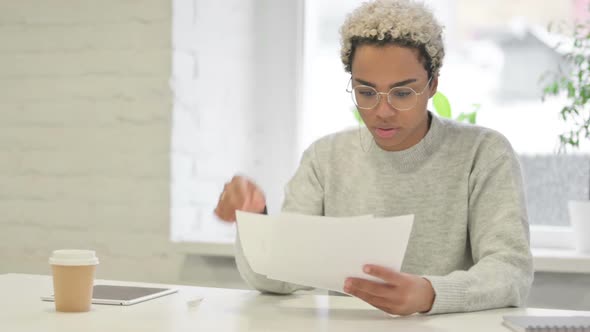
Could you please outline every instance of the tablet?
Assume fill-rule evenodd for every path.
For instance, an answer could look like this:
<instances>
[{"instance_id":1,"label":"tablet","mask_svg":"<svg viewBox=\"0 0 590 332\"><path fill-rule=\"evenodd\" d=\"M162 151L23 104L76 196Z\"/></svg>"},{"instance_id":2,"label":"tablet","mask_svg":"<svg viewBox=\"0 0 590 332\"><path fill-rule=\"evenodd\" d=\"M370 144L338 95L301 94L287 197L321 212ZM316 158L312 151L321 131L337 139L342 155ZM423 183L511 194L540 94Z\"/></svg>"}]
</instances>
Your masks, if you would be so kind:
<instances>
[{"instance_id":1,"label":"tablet","mask_svg":"<svg viewBox=\"0 0 590 332\"><path fill-rule=\"evenodd\" d=\"M148 287L126 286L104 285L95 285L93 288L93 296L92 303L95 304L122 305L127 306L177 292L179 289L171 288L152 288ZM54 301L54 296L54 295L41 297L42 300L47 301Z\"/></svg>"}]
</instances>

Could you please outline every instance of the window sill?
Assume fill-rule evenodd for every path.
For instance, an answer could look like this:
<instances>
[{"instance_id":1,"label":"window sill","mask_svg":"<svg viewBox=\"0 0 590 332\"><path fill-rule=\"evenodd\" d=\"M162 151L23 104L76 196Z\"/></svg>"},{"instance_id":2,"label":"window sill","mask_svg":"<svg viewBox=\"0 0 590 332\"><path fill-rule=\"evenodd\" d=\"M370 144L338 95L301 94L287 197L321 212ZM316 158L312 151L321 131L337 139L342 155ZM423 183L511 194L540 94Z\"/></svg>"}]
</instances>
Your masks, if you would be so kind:
<instances>
[{"instance_id":1,"label":"window sill","mask_svg":"<svg viewBox=\"0 0 590 332\"><path fill-rule=\"evenodd\" d=\"M204 256L227 257L234 257L234 241L221 242L223 241L217 241L215 242L175 242L173 245L180 250L179 251L187 254L191 254Z\"/></svg>"},{"instance_id":2,"label":"window sill","mask_svg":"<svg viewBox=\"0 0 590 332\"><path fill-rule=\"evenodd\" d=\"M534 267L536 272L546 272L569 273L585 273L590 274L590 254L585 254L579 253L574 250L562 249L549 249L533 248L532 250L534 261Z\"/></svg>"},{"instance_id":3,"label":"window sill","mask_svg":"<svg viewBox=\"0 0 590 332\"><path fill-rule=\"evenodd\" d=\"M573 250L555 249L547 249L535 248L532 249L535 271L538 272L578 273L586 273L590 274L590 254L581 254ZM185 253L206 256L229 257L234 257L234 245L232 240L227 242L179 242L174 244L180 251Z\"/></svg>"}]
</instances>

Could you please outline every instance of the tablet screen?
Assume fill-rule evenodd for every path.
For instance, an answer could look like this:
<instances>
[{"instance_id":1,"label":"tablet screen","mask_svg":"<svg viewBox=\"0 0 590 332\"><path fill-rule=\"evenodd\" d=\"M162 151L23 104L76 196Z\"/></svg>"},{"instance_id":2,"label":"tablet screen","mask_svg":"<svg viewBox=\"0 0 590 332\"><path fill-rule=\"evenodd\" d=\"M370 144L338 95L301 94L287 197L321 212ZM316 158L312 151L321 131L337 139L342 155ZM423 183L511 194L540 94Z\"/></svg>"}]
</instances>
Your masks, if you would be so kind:
<instances>
[{"instance_id":1,"label":"tablet screen","mask_svg":"<svg viewBox=\"0 0 590 332\"><path fill-rule=\"evenodd\" d=\"M102 300L112 300L131 301L135 299L140 298L147 296L169 291L169 288L153 288L143 287L125 286L103 285L95 285L93 289L93 299Z\"/></svg>"},{"instance_id":2,"label":"tablet screen","mask_svg":"<svg viewBox=\"0 0 590 332\"><path fill-rule=\"evenodd\" d=\"M95 285L93 288L93 294L92 303L97 304L124 305L131 305L148 300L154 299L159 297L177 292L179 290L175 288L159 288L149 287L127 286L103 285ZM49 296L43 296L40 298L44 301L55 301L53 295Z\"/></svg>"}]
</instances>

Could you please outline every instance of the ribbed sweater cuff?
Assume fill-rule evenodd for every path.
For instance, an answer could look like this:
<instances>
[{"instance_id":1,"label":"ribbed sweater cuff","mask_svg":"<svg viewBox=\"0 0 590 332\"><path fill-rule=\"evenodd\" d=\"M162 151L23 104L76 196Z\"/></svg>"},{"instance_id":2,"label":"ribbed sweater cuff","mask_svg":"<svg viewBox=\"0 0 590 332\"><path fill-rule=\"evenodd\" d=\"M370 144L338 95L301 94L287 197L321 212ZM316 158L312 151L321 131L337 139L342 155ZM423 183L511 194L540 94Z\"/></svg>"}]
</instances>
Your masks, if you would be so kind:
<instances>
[{"instance_id":1,"label":"ribbed sweater cuff","mask_svg":"<svg viewBox=\"0 0 590 332\"><path fill-rule=\"evenodd\" d=\"M432 307L430 311L424 314L435 314L457 312L462 312L466 311L467 291L468 286L464 280L457 280L448 276L422 276L431 282L435 295L435 299Z\"/></svg>"}]
</instances>

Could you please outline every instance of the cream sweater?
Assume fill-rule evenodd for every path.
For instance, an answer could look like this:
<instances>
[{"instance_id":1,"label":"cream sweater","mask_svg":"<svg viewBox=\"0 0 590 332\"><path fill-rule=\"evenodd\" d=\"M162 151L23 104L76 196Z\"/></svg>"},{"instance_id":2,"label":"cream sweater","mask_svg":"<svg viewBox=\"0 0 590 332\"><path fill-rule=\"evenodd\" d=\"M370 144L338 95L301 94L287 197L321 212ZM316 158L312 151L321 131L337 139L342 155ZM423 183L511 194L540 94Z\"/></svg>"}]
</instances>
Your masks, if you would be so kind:
<instances>
[{"instance_id":1,"label":"cream sweater","mask_svg":"<svg viewBox=\"0 0 590 332\"><path fill-rule=\"evenodd\" d=\"M431 313L462 312L509 306L521 306L525 303L533 278L532 258L529 245L529 233L520 166L516 156L508 141L500 134L492 130L439 118L431 114L432 120L428 133L418 144L404 151L394 152L385 151L376 146L366 128L346 131L327 136L315 142L305 152L297 172L287 186L283 210L312 215L341 216L374 215L380 217L415 214L414 223L401 271L423 276L430 281L436 294ZM237 240L236 261L242 277L253 287L262 291L287 294L305 287L266 278L252 271L244 257Z\"/></svg>"}]
</instances>

